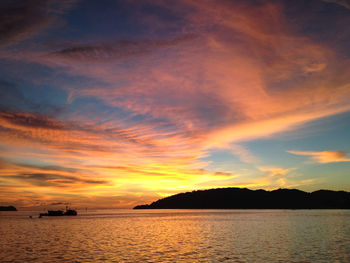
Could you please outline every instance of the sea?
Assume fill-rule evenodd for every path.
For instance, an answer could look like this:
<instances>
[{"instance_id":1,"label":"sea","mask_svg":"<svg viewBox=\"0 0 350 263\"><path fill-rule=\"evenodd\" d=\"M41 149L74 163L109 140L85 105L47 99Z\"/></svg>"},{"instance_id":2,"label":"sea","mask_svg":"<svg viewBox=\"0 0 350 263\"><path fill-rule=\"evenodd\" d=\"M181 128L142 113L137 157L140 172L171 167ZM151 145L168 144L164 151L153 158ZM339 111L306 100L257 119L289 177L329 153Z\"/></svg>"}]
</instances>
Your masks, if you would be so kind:
<instances>
[{"instance_id":1,"label":"sea","mask_svg":"<svg viewBox=\"0 0 350 263\"><path fill-rule=\"evenodd\" d=\"M91 211L78 211L78 216L68 217L48 217L38 218L39 212L28 211L0 212L0 262L143 262L350 262L350 210L105 210Z\"/></svg>"}]
</instances>

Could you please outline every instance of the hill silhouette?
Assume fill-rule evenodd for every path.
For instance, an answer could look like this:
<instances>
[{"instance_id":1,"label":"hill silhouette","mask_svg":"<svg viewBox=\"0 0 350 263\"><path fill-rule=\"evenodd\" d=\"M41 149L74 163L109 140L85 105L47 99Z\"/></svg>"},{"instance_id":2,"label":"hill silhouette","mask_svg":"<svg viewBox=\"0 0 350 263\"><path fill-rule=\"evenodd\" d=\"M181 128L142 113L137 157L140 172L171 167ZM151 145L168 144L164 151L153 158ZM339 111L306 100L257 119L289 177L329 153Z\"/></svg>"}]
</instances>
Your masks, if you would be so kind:
<instances>
[{"instance_id":1,"label":"hill silhouette","mask_svg":"<svg viewBox=\"0 0 350 263\"><path fill-rule=\"evenodd\" d=\"M0 206L0 211L17 211L17 209L13 206Z\"/></svg>"},{"instance_id":2,"label":"hill silhouette","mask_svg":"<svg viewBox=\"0 0 350 263\"><path fill-rule=\"evenodd\" d=\"M295 189L280 189L271 191L261 190L252 190L245 188L216 188L218 189L201 190L176 194L156 201L148 205L138 205L133 209L350 209L350 192L341 191L321 190L315 191L310 193Z\"/></svg>"}]
</instances>

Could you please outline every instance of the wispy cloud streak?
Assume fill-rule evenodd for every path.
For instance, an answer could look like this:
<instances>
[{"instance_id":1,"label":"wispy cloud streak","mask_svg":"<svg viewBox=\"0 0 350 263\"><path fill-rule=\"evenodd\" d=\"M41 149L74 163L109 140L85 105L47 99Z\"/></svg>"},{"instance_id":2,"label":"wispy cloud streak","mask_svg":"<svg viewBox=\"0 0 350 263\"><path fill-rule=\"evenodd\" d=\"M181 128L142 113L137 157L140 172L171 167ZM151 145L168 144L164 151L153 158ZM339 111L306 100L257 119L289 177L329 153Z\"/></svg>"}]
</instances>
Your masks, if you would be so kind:
<instances>
[{"instance_id":1,"label":"wispy cloud streak","mask_svg":"<svg viewBox=\"0 0 350 263\"><path fill-rule=\"evenodd\" d=\"M291 150L286 152L296 155L306 156L310 156L313 161L324 164L324 163L343 162L350 162L350 158L348 157L346 152L338 150L334 151L321 151L317 152L313 151L297 151Z\"/></svg>"},{"instance_id":2,"label":"wispy cloud streak","mask_svg":"<svg viewBox=\"0 0 350 263\"><path fill-rule=\"evenodd\" d=\"M37 0L17 1L5 0L0 2L0 15L2 18L0 24L0 45L6 46L17 43L37 34L51 26L55 19L55 15L61 14L70 9L76 1L74 0L64 0L60 1L54 0Z\"/></svg>"},{"instance_id":3,"label":"wispy cloud streak","mask_svg":"<svg viewBox=\"0 0 350 263\"><path fill-rule=\"evenodd\" d=\"M348 0L322 0L326 2L334 3L338 4L347 8L350 9L350 1Z\"/></svg>"},{"instance_id":4,"label":"wispy cloud streak","mask_svg":"<svg viewBox=\"0 0 350 263\"><path fill-rule=\"evenodd\" d=\"M148 40L140 41L121 40L117 42L108 44L86 45L75 45L50 53L49 56L66 59L78 62L99 62L122 59L137 57L149 54L154 51L161 50L161 49L173 47L192 40L195 39L195 35L188 35L180 37L171 40L147 41Z\"/></svg>"}]
</instances>

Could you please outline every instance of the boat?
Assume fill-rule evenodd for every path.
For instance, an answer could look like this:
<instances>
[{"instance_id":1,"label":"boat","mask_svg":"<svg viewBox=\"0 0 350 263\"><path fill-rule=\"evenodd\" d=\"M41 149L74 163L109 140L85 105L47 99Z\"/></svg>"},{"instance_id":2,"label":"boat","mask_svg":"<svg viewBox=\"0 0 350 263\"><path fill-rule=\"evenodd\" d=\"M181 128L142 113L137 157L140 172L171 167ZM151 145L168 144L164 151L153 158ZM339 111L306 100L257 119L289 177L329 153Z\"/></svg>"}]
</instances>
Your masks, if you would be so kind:
<instances>
[{"instance_id":1,"label":"boat","mask_svg":"<svg viewBox=\"0 0 350 263\"><path fill-rule=\"evenodd\" d=\"M43 217L44 216L75 216L77 215L77 211L72 209L68 209L68 207L66 207L66 211L58 210L48 210L48 212L46 213L40 213L39 218Z\"/></svg>"},{"instance_id":2,"label":"boat","mask_svg":"<svg viewBox=\"0 0 350 263\"><path fill-rule=\"evenodd\" d=\"M68 209L70 210L66 210L64 214L66 216L76 216L77 215L77 211L76 210Z\"/></svg>"}]
</instances>

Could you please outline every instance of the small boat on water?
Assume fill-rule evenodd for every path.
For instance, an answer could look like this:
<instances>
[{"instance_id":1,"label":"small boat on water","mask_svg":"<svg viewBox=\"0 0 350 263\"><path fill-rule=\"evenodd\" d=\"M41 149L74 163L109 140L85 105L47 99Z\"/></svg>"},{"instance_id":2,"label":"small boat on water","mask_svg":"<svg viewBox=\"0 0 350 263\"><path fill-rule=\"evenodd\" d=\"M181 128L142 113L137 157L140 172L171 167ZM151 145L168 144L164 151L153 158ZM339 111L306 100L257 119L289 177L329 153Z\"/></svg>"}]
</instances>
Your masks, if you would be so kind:
<instances>
[{"instance_id":1,"label":"small boat on water","mask_svg":"<svg viewBox=\"0 0 350 263\"><path fill-rule=\"evenodd\" d=\"M43 217L44 216L75 216L77 215L77 211L72 209L68 209L66 206L66 211L58 210L48 210L48 212L46 213L40 213L39 218Z\"/></svg>"}]
</instances>

